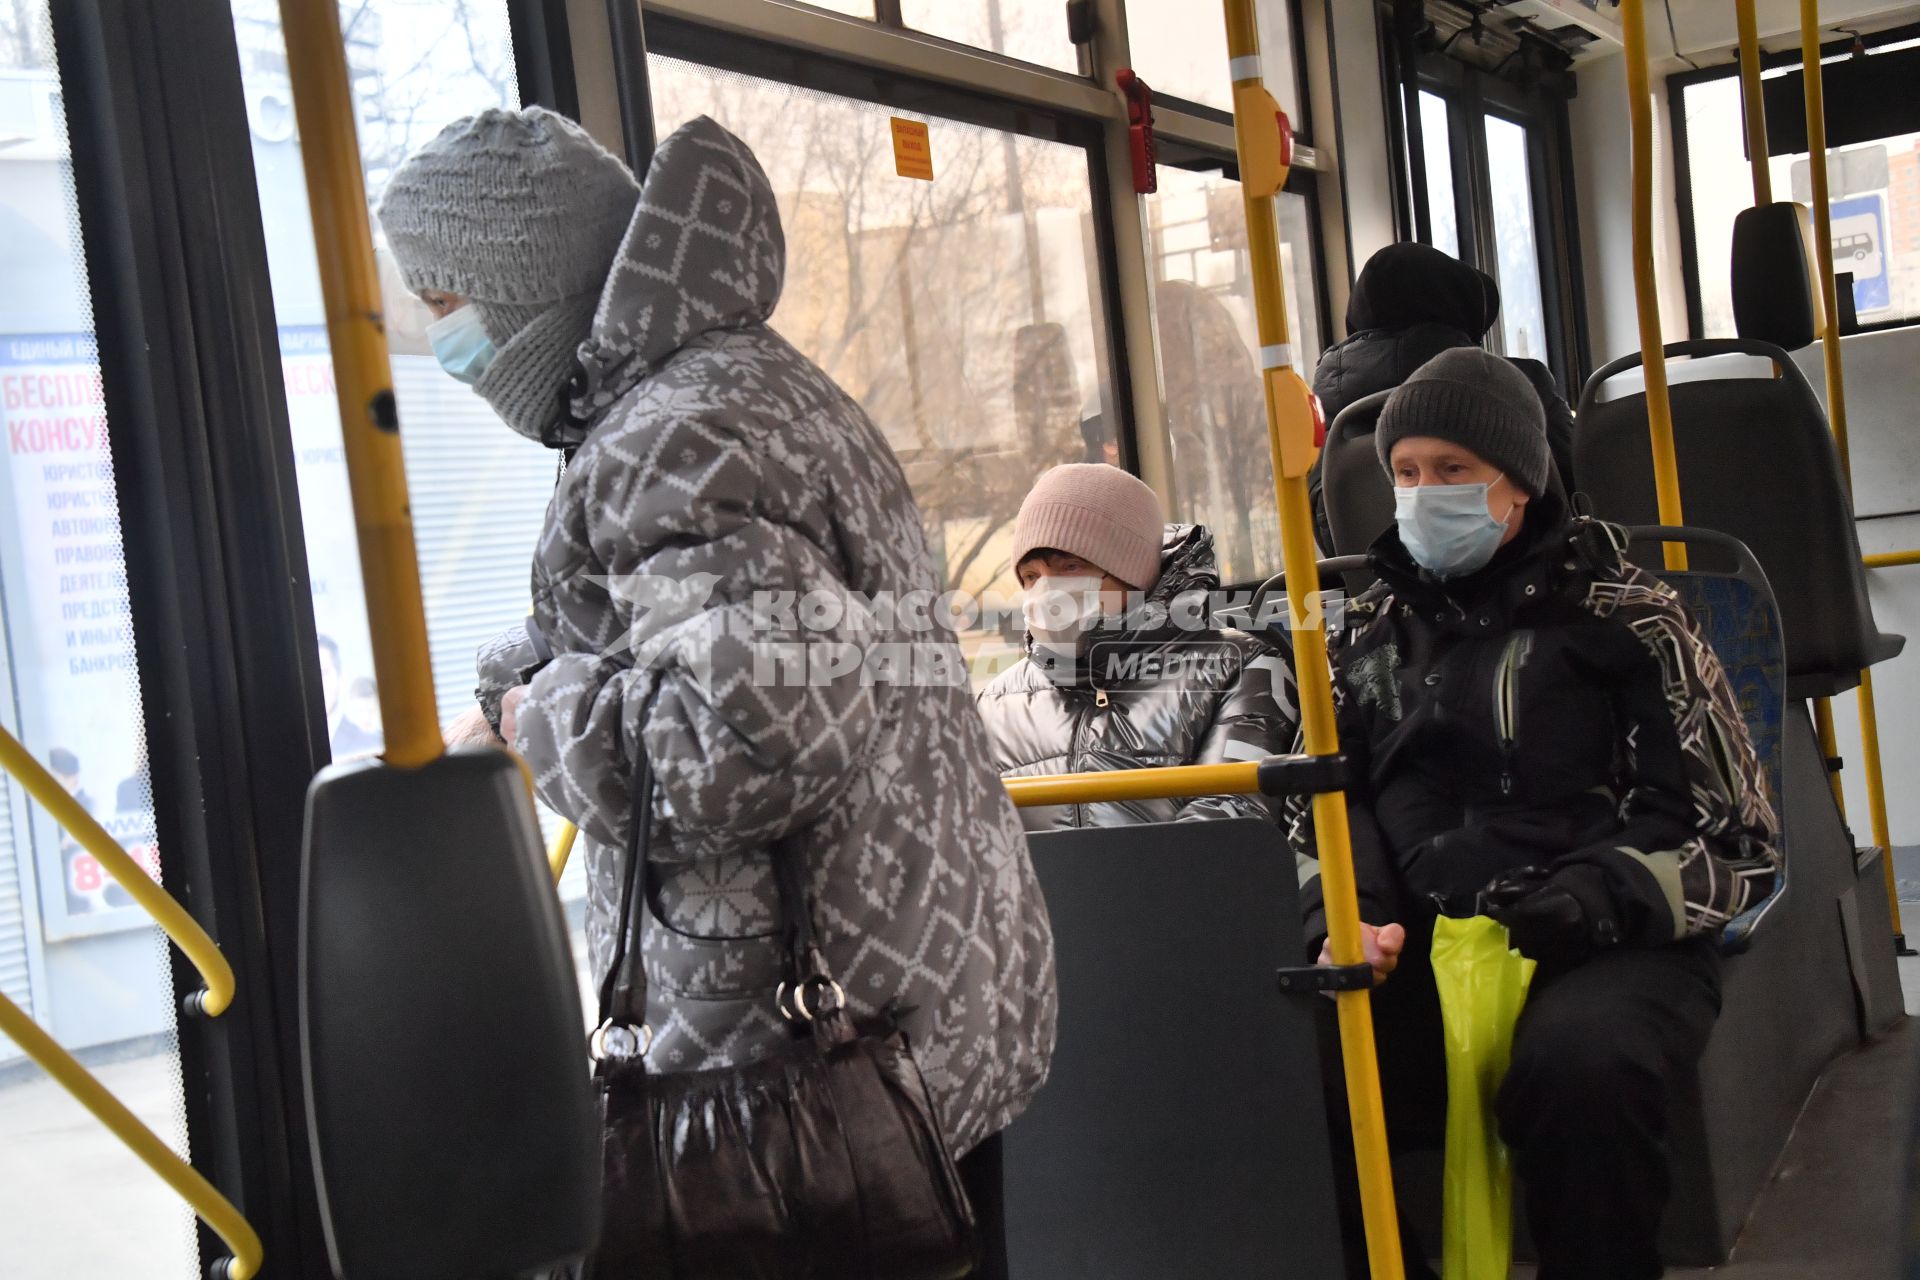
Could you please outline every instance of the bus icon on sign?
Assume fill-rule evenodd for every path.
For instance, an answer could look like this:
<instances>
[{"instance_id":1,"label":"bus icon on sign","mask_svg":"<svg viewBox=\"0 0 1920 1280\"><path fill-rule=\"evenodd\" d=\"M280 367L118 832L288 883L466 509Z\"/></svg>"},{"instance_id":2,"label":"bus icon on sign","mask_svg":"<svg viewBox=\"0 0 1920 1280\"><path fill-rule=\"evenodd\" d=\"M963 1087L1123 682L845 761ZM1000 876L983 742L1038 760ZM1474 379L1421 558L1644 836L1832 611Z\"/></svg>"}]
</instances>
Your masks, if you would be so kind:
<instances>
[{"instance_id":1,"label":"bus icon on sign","mask_svg":"<svg viewBox=\"0 0 1920 1280\"><path fill-rule=\"evenodd\" d=\"M1884 252L1882 248L1882 213L1879 196L1865 196L1854 200L1834 200L1834 271L1851 271L1853 275L1853 304L1858 311L1877 311L1889 303Z\"/></svg>"},{"instance_id":2,"label":"bus icon on sign","mask_svg":"<svg viewBox=\"0 0 1920 1280\"><path fill-rule=\"evenodd\" d=\"M1850 258L1855 263L1863 262L1876 248L1872 235L1851 235L1834 239L1832 247L1834 259L1837 265Z\"/></svg>"}]
</instances>

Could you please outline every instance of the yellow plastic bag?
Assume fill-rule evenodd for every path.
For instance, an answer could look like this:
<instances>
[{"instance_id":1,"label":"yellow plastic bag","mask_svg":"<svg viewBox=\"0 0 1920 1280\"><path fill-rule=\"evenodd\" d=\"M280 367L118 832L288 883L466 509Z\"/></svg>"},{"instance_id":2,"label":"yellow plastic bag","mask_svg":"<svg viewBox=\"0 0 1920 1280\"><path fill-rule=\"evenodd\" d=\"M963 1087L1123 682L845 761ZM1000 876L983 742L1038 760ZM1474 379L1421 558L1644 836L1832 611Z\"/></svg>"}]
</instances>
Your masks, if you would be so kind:
<instances>
[{"instance_id":1,"label":"yellow plastic bag","mask_svg":"<svg viewBox=\"0 0 1920 1280\"><path fill-rule=\"evenodd\" d=\"M1448 1090L1444 1169L1443 1280L1508 1280L1512 1248L1512 1173L1509 1153L1498 1137L1495 1098L1509 1066L1515 1028L1536 964L1510 949L1505 927L1487 917L1438 919L1432 947L1432 963L1443 1012Z\"/></svg>"}]
</instances>

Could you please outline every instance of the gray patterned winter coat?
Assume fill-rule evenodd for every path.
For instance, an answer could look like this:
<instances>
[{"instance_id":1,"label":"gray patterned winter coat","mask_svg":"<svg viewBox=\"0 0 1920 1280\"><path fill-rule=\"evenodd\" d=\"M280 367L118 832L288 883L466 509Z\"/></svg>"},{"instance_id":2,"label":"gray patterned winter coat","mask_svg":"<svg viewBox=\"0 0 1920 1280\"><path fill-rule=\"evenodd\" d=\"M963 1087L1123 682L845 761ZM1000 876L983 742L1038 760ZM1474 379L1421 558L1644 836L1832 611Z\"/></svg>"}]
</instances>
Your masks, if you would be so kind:
<instances>
[{"instance_id":1,"label":"gray patterned winter coat","mask_svg":"<svg viewBox=\"0 0 1920 1280\"><path fill-rule=\"evenodd\" d=\"M1001 786L952 633L909 630L911 615L791 607L796 598L939 591L917 508L889 445L858 405L766 324L781 291L785 250L772 189L748 147L704 117L680 129L658 148L582 356L571 412L586 432L550 507L534 567L532 628L551 650L519 711L518 741L544 801L582 827L589 886L588 932L597 972L608 963L620 887L633 752L645 749L659 774L651 831L656 890L642 947L650 986L651 1062L666 1071L739 1064L787 1036L770 997L781 975L776 897L767 846L792 835L805 853L824 953L857 1013L898 1001L954 1150L961 1153L1009 1123L1045 1080L1056 1024L1051 931L1017 818ZM526 657L503 647L483 655L483 683L511 684Z\"/></svg>"},{"instance_id":2,"label":"gray patterned winter coat","mask_svg":"<svg viewBox=\"0 0 1920 1280\"><path fill-rule=\"evenodd\" d=\"M1168 525L1159 577L1146 596L1147 606L1167 610L1161 624L1096 634L1089 661L1071 683L1058 683L1029 656L1000 674L977 698L1004 774L1019 776L1251 760L1291 750L1298 725L1291 673L1274 647L1246 632L1230 628L1184 629L1172 623L1175 601L1189 601L1193 620L1203 619L1207 593L1219 587L1212 535L1203 525ZM1266 801L1256 794L1025 808L1020 815L1030 830L1232 817L1272 817Z\"/></svg>"}]
</instances>

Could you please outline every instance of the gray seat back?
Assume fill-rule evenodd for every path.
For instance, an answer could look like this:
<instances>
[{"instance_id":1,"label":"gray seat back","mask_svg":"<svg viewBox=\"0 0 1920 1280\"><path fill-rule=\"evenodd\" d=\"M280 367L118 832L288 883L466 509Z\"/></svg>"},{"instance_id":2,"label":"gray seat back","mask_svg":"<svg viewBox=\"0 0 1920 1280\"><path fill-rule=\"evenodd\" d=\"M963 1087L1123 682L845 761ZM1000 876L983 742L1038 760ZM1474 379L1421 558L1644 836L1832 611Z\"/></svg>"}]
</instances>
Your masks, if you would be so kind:
<instances>
[{"instance_id":1,"label":"gray seat back","mask_svg":"<svg viewBox=\"0 0 1920 1280\"><path fill-rule=\"evenodd\" d=\"M1833 441L1818 400L1784 349L1747 338L1678 342L1665 347L1667 357L1757 356L1772 361L1774 374L1681 382L1670 386L1674 440L1687 526L1725 532L1749 547L1773 586L1784 625L1789 693L1795 697L1827 696L1857 685L1859 671L1900 651L1901 638L1881 635L1871 616L1853 517ZM1658 521L1645 391L1609 398L1603 394L1609 381L1642 365L1637 352L1610 363L1597 372L1584 389L1574 441L1575 468L1597 516L1622 525L1650 524ZM1647 563L1659 564L1659 548L1650 545L1636 554Z\"/></svg>"}]
</instances>

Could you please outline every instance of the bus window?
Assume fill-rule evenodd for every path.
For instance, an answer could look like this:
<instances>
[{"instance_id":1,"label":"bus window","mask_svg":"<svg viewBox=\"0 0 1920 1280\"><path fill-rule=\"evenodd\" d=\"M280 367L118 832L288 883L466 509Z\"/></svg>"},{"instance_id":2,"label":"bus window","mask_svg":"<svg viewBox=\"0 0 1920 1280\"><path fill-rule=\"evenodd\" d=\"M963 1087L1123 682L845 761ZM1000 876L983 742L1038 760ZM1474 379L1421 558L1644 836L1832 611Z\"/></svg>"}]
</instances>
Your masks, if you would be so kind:
<instances>
[{"instance_id":1,"label":"bus window","mask_svg":"<svg viewBox=\"0 0 1920 1280\"><path fill-rule=\"evenodd\" d=\"M1545 361L1547 354L1538 244L1535 228L1526 127L1490 113L1483 116L1497 275L1501 296L1500 319L1503 355Z\"/></svg>"},{"instance_id":2,"label":"bus window","mask_svg":"<svg viewBox=\"0 0 1920 1280\"><path fill-rule=\"evenodd\" d=\"M51 24L45 2L0 0L0 28L8 33L0 77L0 405L7 447L0 455L0 720L157 879L160 875L141 709L140 668L130 622L116 488ZM81 1058L178 1154L188 1153L168 943L123 890L10 779L0 775L0 992ZM0 1041L0 1258L8 1275L138 1275L191 1280L198 1268L193 1216L182 1201L4 1037Z\"/></svg>"},{"instance_id":3,"label":"bus window","mask_svg":"<svg viewBox=\"0 0 1920 1280\"><path fill-rule=\"evenodd\" d=\"M1223 582L1241 583L1262 579L1281 570L1278 520L1259 366L1243 202L1239 184L1218 172L1200 173L1164 166L1158 169L1158 193L1146 197L1165 415L1173 452L1174 518L1207 524L1214 534ZM1307 199L1284 192L1277 201L1289 328L1299 369L1309 380L1319 355L1321 330Z\"/></svg>"},{"instance_id":4,"label":"bus window","mask_svg":"<svg viewBox=\"0 0 1920 1280\"><path fill-rule=\"evenodd\" d=\"M1057 0L900 0L900 14L906 26L953 41L1066 72L1079 72L1078 54L1068 35L1067 6Z\"/></svg>"},{"instance_id":5,"label":"bus window","mask_svg":"<svg viewBox=\"0 0 1920 1280\"><path fill-rule=\"evenodd\" d=\"M1228 112L1232 110L1232 87L1224 26L1210 8L1199 9L1171 0L1134 0L1125 7L1132 66L1158 95L1167 95ZM1284 0L1254 0L1263 55L1262 70L1264 85L1299 129L1301 115L1290 8Z\"/></svg>"},{"instance_id":6,"label":"bus window","mask_svg":"<svg viewBox=\"0 0 1920 1280\"><path fill-rule=\"evenodd\" d=\"M1087 149L927 115L933 180L897 174L888 108L655 54L648 61L658 133L705 113L738 134L755 150L777 193L787 241L787 280L772 324L861 403L898 454L919 504L944 587L992 605L997 626L962 626L961 642L975 680L987 679L1018 655L1017 589L1009 562L1012 522L1033 479L1052 464L1107 458L1106 439L1089 439L1114 421L1092 215Z\"/></svg>"},{"instance_id":7,"label":"bus window","mask_svg":"<svg viewBox=\"0 0 1920 1280\"><path fill-rule=\"evenodd\" d=\"M530 607L530 562L557 474L558 455L506 428L479 397L441 370L423 333L430 315L399 281L374 220L376 243L440 717L448 722L474 706L476 649L523 618ZM234 0L233 7L275 305L331 744L336 759L380 750L383 742L351 505L301 157L293 122L277 0ZM368 198L376 203L395 167L452 121L487 108L520 105L505 0L449 6L373 0L342 10L343 35L358 97L358 131ZM561 885L564 899L585 893L577 859ZM550 835L558 823L543 807L539 816Z\"/></svg>"},{"instance_id":8,"label":"bus window","mask_svg":"<svg viewBox=\"0 0 1920 1280\"><path fill-rule=\"evenodd\" d=\"M1920 133L1908 132L1828 151L1833 270L1852 274L1856 317L1863 327L1897 324L1920 319L1920 210ZM1691 202L1691 268L1697 293L1701 336L1734 337L1730 266L1733 220L1751 201L1751 185L1745 153L1738 78L1729 76L1686 83L1681 90L1686 183ZM1774 199L1811 203L1811 181L1806 153L1772 155L1770 163Z\"/></svg>"},{"instance_id":9,"label":"bus window","mask_svg":"<svg viewBox=\"0 0 1920 1280\"><path fill-rule=\"evenodd\" d=\"M1445 98L1422 89L1419 95L1423 154L1432 245L1457 258L1460 252L1457 207L1453 173L1453 151L1449 108Z\"/></svg>"}]
</instances>

